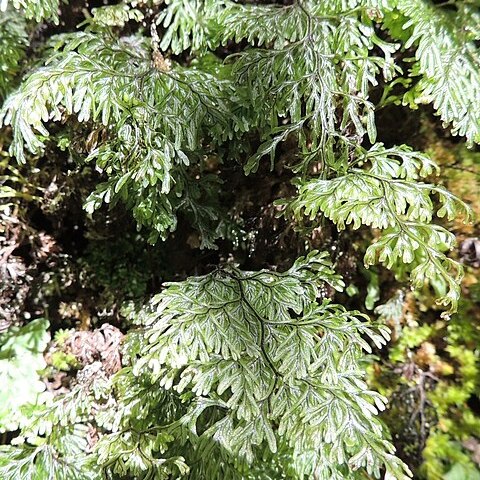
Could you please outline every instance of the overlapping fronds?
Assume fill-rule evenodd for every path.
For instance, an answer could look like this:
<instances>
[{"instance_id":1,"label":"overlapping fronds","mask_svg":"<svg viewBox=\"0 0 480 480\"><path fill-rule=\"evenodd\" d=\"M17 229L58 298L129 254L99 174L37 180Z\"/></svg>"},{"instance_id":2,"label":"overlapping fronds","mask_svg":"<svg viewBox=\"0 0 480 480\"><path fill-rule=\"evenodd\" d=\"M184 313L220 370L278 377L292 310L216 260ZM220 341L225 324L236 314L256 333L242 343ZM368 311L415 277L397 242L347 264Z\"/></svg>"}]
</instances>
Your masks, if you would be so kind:
<instances>
[{"instance_id":1,"label":"overlapping fronds","mask_svg":"<svg viewBox=\"0 0 480 480\"><path fill-rule=\"evenodd\" d=\"M152 241L175 227L176 221L168 194L172 188L172 174L175 166L189 166L191 153L196 151L205 138L217 142L233 136L230 132L234 117L228 107L233 91L229 83L197 69L178 66L171 69L160 70L151 65L149 43L138 37L123 38L113 43L102 34L85 32L59 37L55 45L56 51L46 66L37 70L24 81L20 89L8 98L4 105L1 118L4 124L13 126L14 135L10 151L20 162L25 162L25 149L34 154L42 154L49 132L46 125L52 121L63 122L73 118L78 122L96 126L87 139L86 146L90 152L86 161L95 160L99 168L107 174L108 180L100 185L87 202L87 211L94 211L103 203L110 203L122 199L130 206L138 223L153 228ZM103 134L105 141L98 140Z\"/></svg>"},{"instance_id":2,"label":"overlapping fronds","mask_svg":"<svg viewBox=\"0 0 480 480\"><path fill-rule=\"evenodd\" d=\"M387 148L377 141L376 108L387 96L414 106L430 102L453 133L465 136L470 143L478 141L480 81L475 41L480 38L477 15L471 2L454 2L456 11L418 0L379 0L297 1L287 6L212 0L127 1L86 11L88 19L75 31L58 35L46 42L13 92L14 79L20 79L31 19L58 22L59 1L0 0L1 9L9 8L0 21L0 95L8 94L0 114L10 155L25 166L59 147L70 150L69 167L92 163L102 178L84 204L88 213L122 202L132 213L139 227L147 227L152 244L177 228L177 212L201 237L189 236L188 244L214 249L217 237L241 237L242 211L222 200L233 198L236 173L268 175L259 164L268 155L272 166L295 170L298 195L279 202L301 222L306 214L315 229L327 217L338 229L371 227L374 240L364 253L365 266L380 263L419 290L430 284L448 315L457 309L463 272L461 264L446 255L456 242L446 223L460 215L469 220L469 208L432 179L439 169L428 157L405 146ZM69 393L26 410L6 429L21 428L16 445L0 448L0 477L29 479L60 478L233 480L274 479L358 480L366 478L407 479L411 472L397 457L377 413L385 407L385 398L369 389L364 379L366 356L390 339L387 327L371 325L367 316L335 303L332 292L344 287L325 254L314 251L299 259L285 273L275 270L244 271L231 263L206 275L171 284L129 318L135 326L124 345L124 368L110 378L96 361L79 372ZM275 199L289 191L287 176L272 189Z\"/></svg>"}]
</instances>

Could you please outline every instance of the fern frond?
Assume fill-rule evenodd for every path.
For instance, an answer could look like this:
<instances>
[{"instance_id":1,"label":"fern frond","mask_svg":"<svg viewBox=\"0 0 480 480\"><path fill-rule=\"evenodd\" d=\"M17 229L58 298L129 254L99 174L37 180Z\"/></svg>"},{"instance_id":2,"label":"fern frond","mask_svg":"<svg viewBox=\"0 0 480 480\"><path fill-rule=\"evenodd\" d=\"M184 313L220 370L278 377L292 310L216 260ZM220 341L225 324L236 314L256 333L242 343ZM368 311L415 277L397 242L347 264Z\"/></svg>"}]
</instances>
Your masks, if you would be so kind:
<instances>
[{"instance_id":1,"label":"fern frond","mask_svg":"<svg viewBox=\"0 0 480 480\"><path fill-rule=\"evenodd\" d=\"M467 221L471 215L469 207L440 186L419 182L415 179L429 175L437 168L431 160L404 147L385 149L379 144L359 157L358 164L370 164L366 169L351 167L344 174L330 180L315 179L299 183L299 197L292 202L291 207L297 215L305 214L313 220L321 213L334 222L340 230L351 224L355 230L365 224L383 231L380 238L369 247L365 255L365 263L367 267L377 262L384 264L387 268L401 270L400 265L405 264L410 271L410 278L415 288L421 288L426 283L440 282L446 285L446 291L437 302L449 307L448 314L456 311L460 294L460 282L463 275L463 268L459 263L447 257L444 252L453 248L455 244L455 236L442 227L432 223L435 209L431 196L436 195L440 206L436 212L437 216L452 219L461 214Z\"/></svg>"},{"instance_id":2,"label":"fern frond","mask_svg":"<svg viewBox=\"0 0 480 480\"><path fill-rule=\"evenodd\" d=\"M170 442L175 439L168 433L156 432L137 432L131 430L124 432L114 433L103 436L96 447L97 461L109 466L105 468L110 476L123 478L134 473L135 478L147 480L151 479L166 480L173 478L180 478L186 475L189 470L182 457L155 458L157 453L166 450Z\"/></svg>"},{"instance_id":3,"label":"fern frond","mask_svg":"<svg viewBox=\"0 0 480 480\"><path fill-rule=\"evenodd\" d=\"M232 125L237 125L237 119L228 106L235 96L230 83L197 69L177 66L170 71L159 71L151 65L149 43L137 37L125 38L113 43L101 34L84 32L57 38L57 52L49 61L48 65L37 70L24 81L20 89L7 99L0 115L0 121L13 127L13 141L9 151L21 162L25 162L25 147L33 154L42 154L49 133L46 126L49 121L64 121L74 116L79 123L96 124L96 131L103 128L106 134L106 140L93 149L86 161L95 160L99 168L110 178L100 185L87 202L87 209L91 212L104 203L111 203L123 199L132 209L137 222L152 229L151 241L174 229L176 224L173 208L167 195L173 186L172 173L175 165L190 165L189 154L205 141L221 142L232 136ZM93 49L96 53L95 58L89 54Z\"/></svg>"},{"instance_id":4,"label":"fern frond","mask_svg":"<svg viewBox=\"0 0 480 480\"><path fill-rule=\"evenodd\" d=\"M59 16L58 18L60 0L0 0L0 12L5 12L9 5L18 10L23 10L26 18L29 19L33 19L37 22L41 22L43 20L51 20L58 25L59 21Z\"/></svg>"},{"instance_id":5,"label":"fern frond","mask_svg":"<svg viewBox=\"0 0 480 480\"><path fill-rule=\"evenodd\" d=\"M405 48L416 47L415 58L411 75L419 78L418 82L404 97L404 103L413 106L431 102L445 124L451 124L453 134L465 136L469 144L480 142L480 111L478 105L478 99L480 95L480 60L475 42L477 35L475 28L469 28L468 14L472 13L469 5L459 5L460 11L451 11L420 0L397 1L397 8L406 19L403 30L393 29L391 34L403 37Z\"/></svg>"},{"instance_id":6,"label":"fern frond","mask_svg":"<svg viewBox=\"0 0 480 480\"><path fill-rule=\"evenodd\" d=\"M398 46L381 41L375 34L373 23L365 14L365 9L332 12L315 5L309 7L300 2L285 8L229 5L224 14L227 24L222 24L224 39L245 40L267 46L273 41L276 48L263 49L257 48L249 49L234 57L234 73L237 83L256 99L255 107L250 114L255 120L255 125L259 128L265 142L246 165L246 173L257 170L259 158L267 152L273 157L275 146L293 132L298 136L300 146L306 151L316 152L326 164L335 164L333 146L339 139L339 134L353 131L357 139L368 133L372 142L377 137L373 117L373 106L368 99L371 86L377 84L377 76L382 75L388 82L395 73L395 67L391 56ZM384 56L375 56L371 53L375 46ZM282 21L281 38L272 32L278 32Z\"/></svg>"},{"instance_id":7,"label":"fern frond","mask_svg":"<svg viewBox=\"0 0 480 480\"><path fill-rule=\"evenodd\" d=\"M364 467L376 476L382 464L401 478L407 478L401 464L393 455L392 447L380 439L382 428L374 416L378 409L384 409L384 399L366 387L359 362L362 356L362 350L371 351L364 335L381 347L389 334L384 328L372 329L359 312L348 312L343 307L326 302L316 304L322 282L327 282L340 289L342 285L324 255L313 252L307 258L298 260L290 270L284 273L269 271L243 272L235 268L217 271L209 275L170 285L168 289L153 300L152 311L145 313L146 339L134 368L137 376L149 371L153 382L160 387L180 393L190 391L197 395L189 411L180 421L195 433L201 417L213 407L217 412L202 435L216 440L229 453L252 462L259 447L266 444L272 452L276 452L283 437L298 459L307 451L318 452L310 458L311 463L304 467L312 475L314 471L334 471L348 462L353 469Z\"/></svg>"},{"instance_id":8,"label":"fern frond","mask_svg":"<svg viewBox=\"0 0 480 480\"><path fill-rule=\"evenodd\" d=\"M92 23L101 27L124 27L127 22L132 21L140 22L144 19L144 15L141 10L132 7L126 3L120 2L119 4L106 6L92 9L93 18L91 20Z\"/></svg>"},{"instance_id":9,"label":"fern frond","mask_svg":"<svg viewBox=\"0 0 480 480\"><path fill-rule=\"evenodd\" d=\"M174 54L178 54L188 49L197 52L203 53L208 49L214 47L216 43L214 39L215 29L217 18L222 10L225 3L223 0L166 0L167 7L158 14L155 21L156 25L164 29L159 47L164 51L170 49Z\"/></svg>"},{"instance_id":10,"label":"fern frond","mask_svg":"<svg viewBox=\"0 0 480 480\"><path fill-rule=\"evenodd\" d=\"M74 478L80 480L96 480L101 478L99 474L98 469L88 463L88 457L77 451L72 455L65 456L61 455L50 445L41 445L37 447L29 446L16 447L6 446L0 446L0 474L2 478L9 479L17 479L40 480L50 479L61 480L71 480Z\"/></svg>"},{"instance_id":11,"label":"fern frond","mask_svg":"<svg viewBox=\"0 0 480 480\"><path fill-rule=\"evenodd\" d=\"M25 21L18 13L8 10L0 13L0 98L4 98L12 87L15 77L19 73L21 66L21 62L24 58L27 45L27 35Z\"/></svg>"},{"instance_id":12,"label":"fern frond","mask_svg":"<svg viewBox=\"0 0 480 480\"><path fill-rule=\"evenodd\" d=\"M16 133L11 151L20 161L24 160L23 148L24 144L33 153L40 153L44 145L37 135L49 136L44 124L49 121L58 121L68 116L75 115L80 123L91 121L115 129L131 141L138 138L140 129L149 127L151 137L158 131L172 142L176 151L169 152L171 157L179 156L180 163L186 162L186 155L178 152L181 148L193 150L207 127L214 138L225 138L225 120L231 117L226 107L229 90L222 82L200 71L179 67L169 72L158 71L150 65L150 52L147 42L139 38L125 38L112 45L100 34L88 33L60 36L57 47L60 51L50 60L48 65L35 71L23 84L20 90L9 97L4 106L1 118L4 124L12 125ZM97 53L94 59L89 54L93 49ZM124 92L118 99L117 92Z\"/></svg>"},{"instance_id":13,"label":"fern frond","mask_svg":"<svg viewBox=\"0 0 480 480\"><path fill-rule=\"evenodd\" d=\"M251 127L258 129L264 142L256 154L250 158L245 168L247 173L256 170L261 157L267 153L273 158L276 146L292 133L297 135L303 149L315 152L328 163L334 163L333 145L338 139L338 132L354 132L360 139L366 132L373 142L376 136L373 114L373 105L368 101L370 87L377 84L380 74L389 82L398 70L391 56L398 46L383 41L375 35L371 5L361 4L351 8L339 2L328 6L310 2L298 2L288 7L253 5L242 5L226 1L214 3L182 0L171 2L159 17L167 29L161 44L162 49L171 48L175 54L191 47L200 51L230 42L246 41L257 48L248 49L230 58L237 90L245 92L241 100ZM383 56L372 55L374 48ZM343 114L337 119L339 110Z\"/></svg>"},{"instance_id":14,"label":"fern frond","mask_svg":"<svg viewBox=\"0 0 480 480\"><path fill-rule=\"evenodd\" d=\"M49 335L47 331L49 324L45 319L38 319L20 328L15 326L0 335L0 381L3 387L0 393L0 433L17 430L27 417L22 409L29 403L41 405L51 397L45 390L45 384L40 380L39 372L47 366L43 356L43 352L49 340Z\"/></svg>"},{"instance_id":15,"label":"fern frond","mask_svg":"<svg viewBox=\"0 0 480 480\"><path fill-rule=\"evenodd\" d=\"M300 41L305 38L308 32L309 18L304 9L297 3L287 7L271 5L266 6L258 5L243 5L232 2L224 2L225 6L220 15L218 21L221 26L218 40L225 45L229 39L239 43L243 40L254 46L262 47L269 46L276 50L280 50L288 43Z\"/></svg>"}]
</instances>

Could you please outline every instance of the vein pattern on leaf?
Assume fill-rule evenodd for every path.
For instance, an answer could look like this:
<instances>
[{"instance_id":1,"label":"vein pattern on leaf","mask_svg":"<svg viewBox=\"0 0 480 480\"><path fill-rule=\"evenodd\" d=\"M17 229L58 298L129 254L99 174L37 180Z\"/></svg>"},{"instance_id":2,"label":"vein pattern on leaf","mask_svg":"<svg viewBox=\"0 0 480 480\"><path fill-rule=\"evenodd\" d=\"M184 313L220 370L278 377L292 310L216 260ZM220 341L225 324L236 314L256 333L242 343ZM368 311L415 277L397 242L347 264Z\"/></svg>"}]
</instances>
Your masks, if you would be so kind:
<instances>
[{"instance_id":1,"label":"vein pattern on leaf","mask_svg":"<svg viewBox=\"0 0 480 480\"><path fill-rule=\"evenodd\" d=\"M297 457L308 451L321 452L328 457L335 455L340 465L349 461L356 469L363 466L377 472L383 463L390 469L402 470L390 445L381 438L382 426L375 418L378 409L384 409L384 399L365 385L360 362L364 351L371 352L367 337L380 348L389 337L387 328L371 328L367 318L359 312L348 312L341 306L327 302L317 303L319 288L325 282L340 290L343 285L323 253L312 252L308 257L299 259L289 271L282 273L272 271L244 272L232 267L179 283L170 284L165 292L154 298L150 312L145 311L141 320L146 324L146 342L133 369L139 375L149 369L152 380L161 387L182 393L192 391L197 397L182 421L197 433L197 421L210 408L218 408L219 416L201 435L212 437L228 451L252 463L256 449L266 442L272 452L276 452L284 436ZM312 472L319 466L315 463L308 466ZM327 458L315 458L319 465Z\"/></svg>"}]
</instances>

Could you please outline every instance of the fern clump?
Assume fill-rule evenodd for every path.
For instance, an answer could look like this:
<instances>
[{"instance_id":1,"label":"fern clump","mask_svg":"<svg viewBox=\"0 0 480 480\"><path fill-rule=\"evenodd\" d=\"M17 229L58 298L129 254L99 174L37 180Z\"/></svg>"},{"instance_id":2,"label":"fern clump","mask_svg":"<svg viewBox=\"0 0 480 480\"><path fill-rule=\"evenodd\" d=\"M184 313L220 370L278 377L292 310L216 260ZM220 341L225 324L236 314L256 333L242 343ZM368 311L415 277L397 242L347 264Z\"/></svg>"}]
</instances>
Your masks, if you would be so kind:
<instances>
[{"instance_id":1,"label":"fern clump","mask_svg":"<svg viewBox=\"0 0 480 480\"><path fill-rule=\"evenodd\" d=\"M53 0L0 2L0 95L5 98L0 111L1 143L7 166L16 159L22 172L34 173L43 186L33 225L49 215L49 202L67 192L84 211L74 220L72 247L62 250L70 218L43 224L57 226L59 245L45 236L33 259L57 258L33 272L55 269L28 291L37 312L56 294L59 317L79 320L78 332L65 330L53 308L44 307L45 316L62 334L62 342L51 342L45 365L38 358L46 342L34 349L35 364L26 374L57 385L60 372L70 379L63 388L36 399L31 391L20 412L0 415L0 428L15 432L13 444L0 446L1 478L46 479L318 479L411 478L411 469L400 459L380 415L388 401L366 383L367 366L390 339L387 303L376 308L381 320L375 324L366 313L382 297L380 278L397 289L395 319L401 318L405 288L433 298L430 308L446 322L459 306L464 267L455 254L456 237L450 229L452 220L471 221L470 207L443 186L438 159L430 157L407 137L388 144L379 117L383 109L430 104L451 134L463 136L470 147L479 140L478 14L470 2L454 2L455 9L421 0L252 2L221 0L124 1L95 8ZM5 260L35 234L18 208L5 231ZM145 255L132 255L133 271L116 249L120 235L127 253L151 248L162 268L145 267ZM262 257L254 252L263 227L281 248ZM87 296L88 283L101 286L108 302ZM371 283L361 291L349 281L360 271ZM12 194L17 177L4 176L0 192ZM119 284L134 302L123 306ZM75 276L80 294L74 303L71 298ZM8 371L18 359L2 359ZM46 293L52 278L64 279ZM62 22L70 12L77 26ZM363 258L363 268L346 253Z\"/></svg>"},{"instance_id":2,"label":"fern clump","mask_svg":"<svg viewBox=\"0 0 480 480\"><path fill-rule=\"evenodd\" d=\"M385 398L370 390L363 379L362 361L371 349L368 339L380 348L389 338L388 328L369 326L368 317L357 311L350 311L325 299L319 303L322 289L328 284L341 291L344 282L333 271L325 253L313 251L305 258L301 258L285 273L266 270L248 273L232 267L170 285L139 313L131 312L134 322L143 326L127 338L125 352L129 365L107 380L104 373L92 380L87 378L62 399L42 408L22 434L31 439L46 432L47 448L24 448L23 457L9 447L3 450L4 475L22 471L22 462L36 454L42 469L55 471L72 456L63 439L64 435L83 436L76 422L93 421L104 433L88 460L80 460L75 451L76 462L97 462L109 476L131 476L135 478L163 478L188 474L190 478L241 478L251 470L262 471L260 452L267 456L271 468L290 473L288 479L314 475L319 478L359 478L355 472L362 468L376 476L385 467L388 478L408 478L408 470L394 455L394 448L384 437L384 427L374 416L385 407ZM212 462L206 451L219 458Z\"/></svg>"}]
</instances>

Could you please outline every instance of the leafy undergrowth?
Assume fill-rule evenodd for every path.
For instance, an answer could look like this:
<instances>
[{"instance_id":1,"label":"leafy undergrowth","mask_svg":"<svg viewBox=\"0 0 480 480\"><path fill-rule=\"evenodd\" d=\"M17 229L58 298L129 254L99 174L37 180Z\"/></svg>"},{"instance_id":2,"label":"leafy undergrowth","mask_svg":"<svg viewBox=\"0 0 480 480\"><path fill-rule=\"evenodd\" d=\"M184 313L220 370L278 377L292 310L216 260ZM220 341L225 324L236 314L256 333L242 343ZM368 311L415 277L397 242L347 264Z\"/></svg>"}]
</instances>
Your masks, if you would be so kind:
<instances>
[{"instance_id":1,"label":"leafy undergrowth","mask_svg":"<svg viewBox=\"0 0 480 480\"><path fill-rule=\"evenodd\" d=\"M281 2L180 1L110 2L0 1L0 98L0 200L0 478L33 480L254 479L318 480L373 479L477 480L480 476L480 238L480 168L478 106L478 16L471 2L432 3L419 1Z\"/></svg>"}]
</instances>

